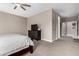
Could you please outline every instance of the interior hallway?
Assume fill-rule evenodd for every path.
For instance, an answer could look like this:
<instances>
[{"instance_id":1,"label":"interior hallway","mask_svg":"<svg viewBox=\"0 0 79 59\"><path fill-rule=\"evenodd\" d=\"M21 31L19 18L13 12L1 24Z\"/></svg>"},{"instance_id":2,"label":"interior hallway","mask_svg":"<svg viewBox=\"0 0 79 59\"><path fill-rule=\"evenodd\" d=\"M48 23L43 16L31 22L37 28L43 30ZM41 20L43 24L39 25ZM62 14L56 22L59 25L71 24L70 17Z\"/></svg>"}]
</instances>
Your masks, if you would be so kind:
<instances>
[{"instance_id":1,"label":"interior hallway","mask_svg":"<svg viewBox=\"0 0 79 59\"><path fill-rule=\"evenodd\" d=\"M38 43L35 43L35 47L36 45L35 50L33 54L27 53L29 54L24 54L24 56L79 56L79 40L77 39L75 40L71 38L64 38L57 40L52 43L47 42L43 41L39 41Z\"/></svg>"}]
</instances>

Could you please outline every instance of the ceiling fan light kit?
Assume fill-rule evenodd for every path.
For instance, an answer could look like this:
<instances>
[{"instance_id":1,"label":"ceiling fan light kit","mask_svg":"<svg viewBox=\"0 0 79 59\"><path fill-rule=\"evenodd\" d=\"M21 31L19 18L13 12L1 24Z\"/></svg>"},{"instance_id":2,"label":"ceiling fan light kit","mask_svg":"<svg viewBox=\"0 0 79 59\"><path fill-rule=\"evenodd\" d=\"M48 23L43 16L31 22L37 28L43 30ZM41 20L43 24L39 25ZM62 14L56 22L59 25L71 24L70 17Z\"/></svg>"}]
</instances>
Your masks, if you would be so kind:
<instances>
[{"instance_id":1,"label":"ceiling fan light kit","mask_svg":"<svg viewBox=\"0 0 79 59\"><path fill-rule=\"evenodd\" d=\"M27 9L23 7L25 6L26 7L31 7L31 5L20 3L15 3L14 11L17 7L21 7L24 11L25 10Z\"/></svg>"}]
</instances>

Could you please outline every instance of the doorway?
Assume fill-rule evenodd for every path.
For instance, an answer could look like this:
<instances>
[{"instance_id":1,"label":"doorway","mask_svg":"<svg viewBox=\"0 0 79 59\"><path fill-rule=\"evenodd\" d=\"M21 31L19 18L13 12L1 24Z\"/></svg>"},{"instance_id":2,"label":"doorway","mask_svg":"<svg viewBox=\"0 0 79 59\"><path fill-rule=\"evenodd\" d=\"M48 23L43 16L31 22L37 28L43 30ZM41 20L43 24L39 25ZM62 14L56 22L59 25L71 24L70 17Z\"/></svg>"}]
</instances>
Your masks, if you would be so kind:
<instances>
[{"instance_id":1,"label":"doorway","mask_svg":"<svg viewBox=\"0 0 79 59\"><path fill-rule=\"evenodd\" d=\"M67 22L63 22L62 24L61 35L64 36L75 38L77 37L77 21L71 21Z\"/></svg>"}]
</instances>

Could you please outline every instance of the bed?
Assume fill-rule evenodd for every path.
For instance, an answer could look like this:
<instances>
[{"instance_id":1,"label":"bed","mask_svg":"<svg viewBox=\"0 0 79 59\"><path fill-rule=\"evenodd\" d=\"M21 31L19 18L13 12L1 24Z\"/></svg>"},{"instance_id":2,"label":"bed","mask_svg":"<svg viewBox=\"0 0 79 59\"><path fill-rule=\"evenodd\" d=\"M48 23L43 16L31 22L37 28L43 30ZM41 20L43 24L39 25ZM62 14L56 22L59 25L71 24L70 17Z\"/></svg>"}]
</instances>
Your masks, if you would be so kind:
<instances>
[{"instance_id":1,"label":"bed","mask_svg":"<svg viewBox=\"0 0 79 59\"><path fill-rule=\"evenodd\" d=\"M0 35L0 56L6 56L10 55L8 56L18 55L27 51L31 51L29 52L33 53L33 46L34 46L33 42L28 36L17 34L9 34L5 35ZM20 54L20 52L21 52L21 53Z\"/></svg>"}]
</instances>

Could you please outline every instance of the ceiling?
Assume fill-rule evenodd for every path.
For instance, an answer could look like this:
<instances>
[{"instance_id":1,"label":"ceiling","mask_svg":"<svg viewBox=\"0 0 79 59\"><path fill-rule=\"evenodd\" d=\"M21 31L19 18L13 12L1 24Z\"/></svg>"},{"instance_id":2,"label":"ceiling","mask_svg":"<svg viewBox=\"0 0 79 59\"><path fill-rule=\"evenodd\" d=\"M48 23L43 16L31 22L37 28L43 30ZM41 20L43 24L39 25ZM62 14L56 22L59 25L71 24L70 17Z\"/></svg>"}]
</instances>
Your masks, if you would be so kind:
<instances>
[{"instance_id":1,"label":"ceiling","mask_svg":"<svg viewBox=\"0 0 79 59\"><path fill-rule=\"evenodd\" d=\"M19 7L15 10L13 9L15 5L11 3L0 3L0 11L1 11L9 13L20 16L25 17L29 17L35 15L39 13L47 10L53 8L55 11L56 12L61 16L63 17L67 17L78 16L79 14L79 4L77 3L26 3L31 5L31 7L30 8L26 7L24 7L28 10L25 11Z\"/></svg>"}]
</instances>

